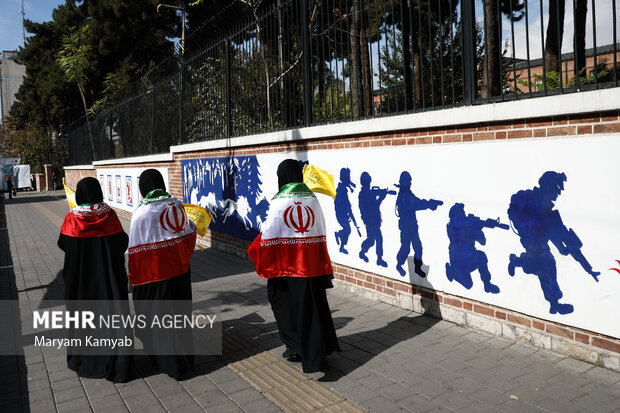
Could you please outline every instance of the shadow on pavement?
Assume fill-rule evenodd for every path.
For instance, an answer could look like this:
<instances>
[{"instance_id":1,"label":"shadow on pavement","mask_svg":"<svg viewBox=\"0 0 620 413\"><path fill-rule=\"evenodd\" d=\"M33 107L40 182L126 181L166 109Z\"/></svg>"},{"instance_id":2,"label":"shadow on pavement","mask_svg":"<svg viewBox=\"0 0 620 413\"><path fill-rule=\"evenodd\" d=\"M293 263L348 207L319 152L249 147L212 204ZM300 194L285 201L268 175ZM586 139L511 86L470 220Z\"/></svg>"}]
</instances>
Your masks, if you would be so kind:
<instances>
[{"instance_id":1,"label":"shadow on pavement","mask_svg":"<svg viewBox=\"0 0 620 413\"><path fill-rule=\"evenodd\" d=\"M18 347L16 353L22 353L17 355L0 355L0 411L15 411L30 412L30 405L27 374L28 370L26 365L23 347ZM18 292L16 282L16 277L11 256L5 204L9 200L0 200L0 281L0 300L18 300ZM13 331L3 329L2 334L11 334L16 341L22 337L21 314L18 306L10 306L18 313L12 314L2 314L3 325Z\"/></svg>"}]
</instances>

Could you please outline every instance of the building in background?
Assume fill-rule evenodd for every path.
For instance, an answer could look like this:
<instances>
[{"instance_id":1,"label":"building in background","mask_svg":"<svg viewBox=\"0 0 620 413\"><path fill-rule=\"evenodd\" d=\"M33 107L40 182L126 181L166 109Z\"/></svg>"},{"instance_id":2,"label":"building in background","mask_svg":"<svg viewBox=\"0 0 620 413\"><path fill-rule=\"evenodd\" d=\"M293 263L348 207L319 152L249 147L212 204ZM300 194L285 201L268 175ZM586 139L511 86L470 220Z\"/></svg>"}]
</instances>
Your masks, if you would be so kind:
<instances>
[{"instance_id":1,"label":"building in background","mask_svg":"<svg viewBox=\"0 0 620 413\"><path fill-rule=\"evenodd\" d=\"M2 119L8 116L11 107L16 100L15 96L23 81L25 73L25 66L17 63L16 61L17 55L17 51L3 51L0 63L0 103Z\"/></svg>"}]
</instances>

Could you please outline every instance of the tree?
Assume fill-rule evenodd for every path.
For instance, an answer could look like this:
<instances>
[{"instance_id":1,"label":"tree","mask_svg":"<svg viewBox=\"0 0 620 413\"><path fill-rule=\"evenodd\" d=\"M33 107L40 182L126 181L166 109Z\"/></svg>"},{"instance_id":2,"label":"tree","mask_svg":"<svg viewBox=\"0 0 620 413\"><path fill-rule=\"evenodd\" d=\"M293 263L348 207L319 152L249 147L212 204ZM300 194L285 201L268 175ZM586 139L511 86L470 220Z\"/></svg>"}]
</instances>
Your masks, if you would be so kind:
<instances>
[{"instance_id":1,"label":"tree","mask_svg":"<svg viewBox=\"0 0 620 413\"><path fill-rule=\"evenodd\" d=\"M501 71L502 58L501 47L501 14L505 14L513 22L519 21L523 18L525 5L524 0L484 0L484 6L485 50L483 66L481 97L488 97L497 96L502 93L502 84L503 77Z\"/></svg>"},{"instance_id":2,"label":"tree","mask_svg":"<svg viewBox=\"0 0 620 413\"><path fill-rule=\"evenodd\" d=\"M87 72L92 68L92 49L86 42L89 28L88 23L80 28L71 28L69 34L63 37L62 46L58 53L58 63L61 69L64 73L68 81L76 83L81 97L91 140L91 145L94 153L94 145L92 141L92 133L88 116L88 107L85 96L84 87L88 79Z\"/></svg>"},{"instance_id":3,"label":"tree","mask_svg":"<svg viewBox=\"0 0 620 413\"><path fill-rule=\"evenodd\" d=\"M563 35L563 31L565 11L565 0L549 0L549 14L544 53L545 65L547 71L561 73L560 60Z\"/></svg>"}]
</instances>

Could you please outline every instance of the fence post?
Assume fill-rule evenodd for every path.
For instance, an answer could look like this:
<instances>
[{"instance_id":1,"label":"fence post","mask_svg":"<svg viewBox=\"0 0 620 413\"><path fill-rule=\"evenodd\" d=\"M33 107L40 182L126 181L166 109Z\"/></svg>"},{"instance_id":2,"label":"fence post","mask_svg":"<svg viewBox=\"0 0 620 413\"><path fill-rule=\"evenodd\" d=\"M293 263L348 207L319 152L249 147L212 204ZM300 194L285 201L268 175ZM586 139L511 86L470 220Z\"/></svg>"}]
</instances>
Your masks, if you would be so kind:
<instances>
[{"instance_id":1,"label":"fence post","mask_svg":"<svg viewBox=\"0 0 620 413\"><path fill-rule=\"evenodd\" d=\"M464 101L465 105L473 105L476 100L476 96L477 86L476 82L475 33L475 9L474 0L462 0L461 3L462 28L463 32L463 87Z\"/></svg>"},{"instance_id":2,"label":"fence post","mask_svg":"<svg viewBox=\"0 0 620 413\"><path fill-rule=\"evenodd\" d=\"M184 120L183 106L184 94L184 71L185 67L184 62L184 56L181 52L180 63L179 86L179 132L178 130L179 138L179 144L184 144L184 128L183 124Z\"/></svg>"},{"instance_id":3,"label":"fence post","mask_svg":"<svg viewBox=\"0 0 620 413\"><path fill-rule=\"evenodd\" d=\"M153 152L154 141L155 127L155 121L156 93L156 89L153 87L151 90L152 98L151 117L150 134L149 153L152 154Z\"/></svg>"},{"instance_id":4,"label":"fence post","mask_svg":"<svg viewBox=\"0 0 620 413\"><path fill-rule=\"evenodd\" d=\"M312 63L310 56L309 30L308 7L308 0L301 0L301 20L302 40L303 66L304 116L305 125L308 126L312 123L312 87L310 73L310 66Z\"/></svg>"},{"instance_id":5,"label":"fence post","mask_svg":"<svg viewBox=\"0 0 620 413\"><path fill-rule=\"evenodd\" d=\"M230 38L227 38L225 44L225 77L226 99L226 114L227 124L226 135L229 139L233 134L232 112L231 89L231 71L232 67L231 56L231 43Z\"/></svg>"}]
</instances>

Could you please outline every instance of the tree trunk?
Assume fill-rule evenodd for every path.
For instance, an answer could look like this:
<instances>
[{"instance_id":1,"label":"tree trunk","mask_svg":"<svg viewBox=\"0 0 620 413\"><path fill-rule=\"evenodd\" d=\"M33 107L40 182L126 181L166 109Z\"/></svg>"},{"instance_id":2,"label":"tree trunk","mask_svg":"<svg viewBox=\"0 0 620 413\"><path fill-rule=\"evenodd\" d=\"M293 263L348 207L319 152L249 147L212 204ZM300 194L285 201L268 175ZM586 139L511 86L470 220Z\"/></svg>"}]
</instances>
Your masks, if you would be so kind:
<instances>
[{"instance_id":1,"label":"tree trunk","mask_svg":"<svg viewBox=\"0 0 620 413\"><path fill-rule=\"evenodd\" d=\"M575 15L575 32L574 36L575 48L575 54L576 58L575 63L575 76L579 76L581 70L586 67L585 42L586 33L585 33L587 14L587 0L576 0ZM587 76L586 72L583 76Z\"/></svg>"},{"instance_id":2,"label":"tree trunk","mask_svg":"<svg viewBox=\"0 0 620 413\"><path fill-rule=\"evenodd\" d=\"M404 98L406 111L413 109L413 79L411 59L411 24L410 20L411 6L411 0L401 1L402 31L402 45L404 77Z\"/></svg>"},{"instance_id":3,"label":"tree trunk","mask_svg":"<svg viewBox=\"0 0 620 413\"><path fill-rule=\"evenodd\" d=\"M496 0L484 0L484 5L485 13L484 17L485 21L485 46L483 66L483 73L481 95L482 98L497 96L501 94L501 84L500 61L501 57L500 50L499 25L498 21L499 17L499 12Z\"/></svg>"},{"instance_id":4,"label":"tree trunk","mask_svg":"<svg viewBox=\"0 0 620 413\"><path fill-rule=\"evenodd\" d=\"M87 124L87 128L89 133L90 143L93 157L93 161L97 159L94 159L96 152L95 153L94 140L88 116L88 111L86 102L82 86L79 82L77 82L79 91L83 104Z\"/></svg>"},{"instance_id":5,"label":"tree trunk","mask_svg":"<svg viewBox=\"0 0 620 413\"><path fill-rule=\"evenodd\" d=\"M370 64L368 39L365 31L360 32L360 45L363 75L362 89L364 98L365 116L368 117L372 116L373 112L373 95L371 73Z\"/></svg>"},{"instance_id":6,"label":"tree trunk","mask_svg":"<svg viewBox=\"0 0 620 413\"><path fill-rule=\"evenodd\" d=\"M361 79L360 72L359 27L360 13L359 0L354 0L353 5L352 15L349 21L349 31L350 53L350 57L349 61L350 65L350 85L352 101L351 108L353 117L359 117L361 114L360 106L361 98Z\"/></svg>"},{"instance_id":7,"label":"tree trunk","mask_svg":"<svg viewBox=\"0 0 620 413\"><path fill-rule=\"evenodd\" d=\"M563 32L565 9L565 0L549 0L549 17L544 54L545 64L547 72L555 72L559 74L561 72L560 61Z\"/></svg>"}]
</instances>

